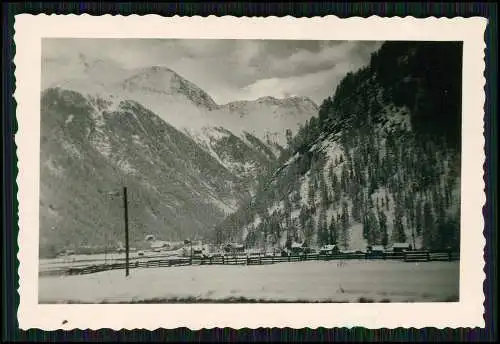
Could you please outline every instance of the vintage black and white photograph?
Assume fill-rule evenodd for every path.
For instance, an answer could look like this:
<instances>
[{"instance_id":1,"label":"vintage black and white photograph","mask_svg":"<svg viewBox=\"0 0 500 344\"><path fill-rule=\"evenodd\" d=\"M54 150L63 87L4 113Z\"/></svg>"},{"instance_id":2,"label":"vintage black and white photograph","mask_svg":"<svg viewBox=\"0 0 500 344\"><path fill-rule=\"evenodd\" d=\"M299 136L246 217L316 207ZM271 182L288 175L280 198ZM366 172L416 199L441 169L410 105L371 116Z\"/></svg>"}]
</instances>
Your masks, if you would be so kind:
<instances>
[{"instance_id":1,"label":"vintage black and white photograph","mask_svg":"<svg viewBox=\"0 0 500 344\"><path fill-rule=\"evenodd\" d=\"M484 101L481 56L483 21L380 20L296 22L303 30L291 31L290 20L257 20L251 35L236 18L189 19L135 18L96 18L39 17L40 29L36 31L27 17L18 24L17 93L20 129L16 141L20 158L20 314L25 324L46 324L45 328L64 326L124 328L166 326L263 326L257 314L268 314L273 326L395 326L471 326L482 318L483 245L481 208L484 204L482 115ZM28 67L39 68L28 87ZM184 24L201 25L197 35ZM218 313L218 323L206 316ZM324 312L337 315L325 321Z\"/></svg>"},{"instance_id":2,"label":"vintage black and white photograph","mask_svg":"<svg viewBox=\"0 0 500 344\"><path fill-rule=\"evenodd\" d=\"M44 303L291 302L451 302L459 300L460 220L460 166L462 42L143 39L53 39L42 40L40 181L39 302Z\"/></svg>"}]
</instances>

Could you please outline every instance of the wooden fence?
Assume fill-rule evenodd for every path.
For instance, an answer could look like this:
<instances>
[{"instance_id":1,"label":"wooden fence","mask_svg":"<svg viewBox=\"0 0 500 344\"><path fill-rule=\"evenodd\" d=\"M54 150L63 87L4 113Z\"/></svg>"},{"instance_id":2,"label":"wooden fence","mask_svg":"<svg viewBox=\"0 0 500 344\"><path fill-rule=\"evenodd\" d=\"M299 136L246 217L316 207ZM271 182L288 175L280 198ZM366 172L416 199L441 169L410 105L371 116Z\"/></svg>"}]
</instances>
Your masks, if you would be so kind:
<instances>
[{"instance_id":1,"label":"wooden fence","mask_svg":"<svg viewBox=\"0 0 500 344\"><path fill-rule=\"evenodd\" d=\"M460 257L458 252L441 252L419 251L408 251L410 252L405 252L404 259L405 262L413 262L434 261L448 261L459 260Z\"/></svg>"},{"instance_id":2,"label":"wooden fence","mask_svg":"<svg viewBox=\"0 0 500 344\"><path fill-rule=\"evenodd\" d=\"M452 261L459 260L460 256L458 252L409 251L407 252L371 254L365 253L344 253L331 255L315 254L311 254L284 256L247 256L237 255L221 256L206 258L194 258L185 257L166 259L152 259L144 261L135 260L130 262L129 269L140 268L152 268L182 266L195 265L262 265L278 263L307 261L356 260L364 259L369 260L398 260L406 262ZM81 267L75 267L63 269L56 269L45 271L40 271L40 276L57 275L64 275L87 274L110 270L125 269L125 262L117 262L110 264L97 264Z\"/></svg>"}]
</instances>

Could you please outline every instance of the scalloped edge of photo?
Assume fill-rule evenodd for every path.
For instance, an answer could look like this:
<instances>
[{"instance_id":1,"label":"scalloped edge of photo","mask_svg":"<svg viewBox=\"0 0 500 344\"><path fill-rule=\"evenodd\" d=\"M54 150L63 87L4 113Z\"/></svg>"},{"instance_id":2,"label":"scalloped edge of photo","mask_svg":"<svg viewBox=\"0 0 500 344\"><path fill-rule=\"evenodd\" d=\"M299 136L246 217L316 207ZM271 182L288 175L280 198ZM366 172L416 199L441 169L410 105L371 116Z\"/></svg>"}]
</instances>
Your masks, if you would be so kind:
<instances>
[{"instance_id":1,"label":"scalloped edge of photo","mask_svg":"<svg viewBox=\"0 0 500 344\"><path fill-rule=\"evenodd\" d=\"M186 327L192 330L227 327L236 329L266 327L311 328L362 327L370 329L387 328L435 328L484 327L484 250L485 244L483 210L486 201L483 166L485 162L484 116L485 94L485 34L487 19L479 17L461 18L369 17L354 17L342 19L335 16L313 17L242 17L222 16L164 17L157 15L44 15L19 14L15 18L15 99L17 103L16 115L18 130L15 136L19 172L17 178L19 210L18 258L19 262L19 296L18 321L21 329L63 330L82 329L145 329L150 330ZM50 37L88 38L246 39L385 41L397 40L416 41L463 41L462 142L460 295L458 302L414 303L332 303L214 304L38 304L39 183L41 50L41 39Z\"/></svg>"}]
</instances>

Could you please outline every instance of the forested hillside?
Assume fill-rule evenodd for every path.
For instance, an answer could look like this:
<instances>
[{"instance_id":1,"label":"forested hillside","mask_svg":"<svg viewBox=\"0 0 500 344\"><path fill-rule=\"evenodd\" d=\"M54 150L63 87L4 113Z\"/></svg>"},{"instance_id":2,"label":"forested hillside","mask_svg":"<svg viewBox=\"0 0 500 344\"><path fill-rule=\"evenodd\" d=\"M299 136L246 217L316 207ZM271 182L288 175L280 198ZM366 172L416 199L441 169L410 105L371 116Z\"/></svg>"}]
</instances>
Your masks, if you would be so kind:
<instances>
[{"instance_id":1,"label":"forested hillside","mask_svg":"<svg viewBox=\"0 0 500 344\"><path fill-rule=\"evenodd\" d=\"M369 65L353 73L348 73L335 90L334 94L322 103L317 117L313 117L293 135L287 135L288 147L280 157L281 167L261 177L255 197L217 226L213 237L215 241L242 240L249 246L289 246L293 241L304 242L312 246L336 243L344 250L363 249L369 244L388 245L395 242L407 242L418 248L441 249L447 247L458 247L460 228L460 169L462 44L453 42L387 42L371 58Z\"/></svg>"}]
</instances>

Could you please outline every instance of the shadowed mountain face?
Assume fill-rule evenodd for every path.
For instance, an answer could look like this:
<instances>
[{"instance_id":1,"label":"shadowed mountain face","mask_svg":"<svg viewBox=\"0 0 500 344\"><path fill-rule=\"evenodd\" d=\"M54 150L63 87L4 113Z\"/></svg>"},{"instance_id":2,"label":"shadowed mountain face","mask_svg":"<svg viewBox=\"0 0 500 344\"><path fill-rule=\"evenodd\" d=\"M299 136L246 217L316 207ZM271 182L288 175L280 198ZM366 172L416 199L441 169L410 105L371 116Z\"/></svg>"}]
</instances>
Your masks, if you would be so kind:
<instances>
[{"instance_id":1,"label":"shadowed mountain face","mask_svg":"<svg viewBox=\"0 0 500 344\"><path fill-rule=\"evenodd\" d=\"M132 242L142 240L147 233L179 239L202 232L222 219L248 192L244 180L230 171L186 134L182 133L136 102L123 100L115 105L98 98L87 98L76 92L57 89L48 89L42 94L40 211L41 215L40 232L41 253L68 245L98 245L108 241L115 244L123 235L123 206L121 197L109 197L108 192L120 191L125 184L128 188Z\"/></svg>"}]
</instances>

